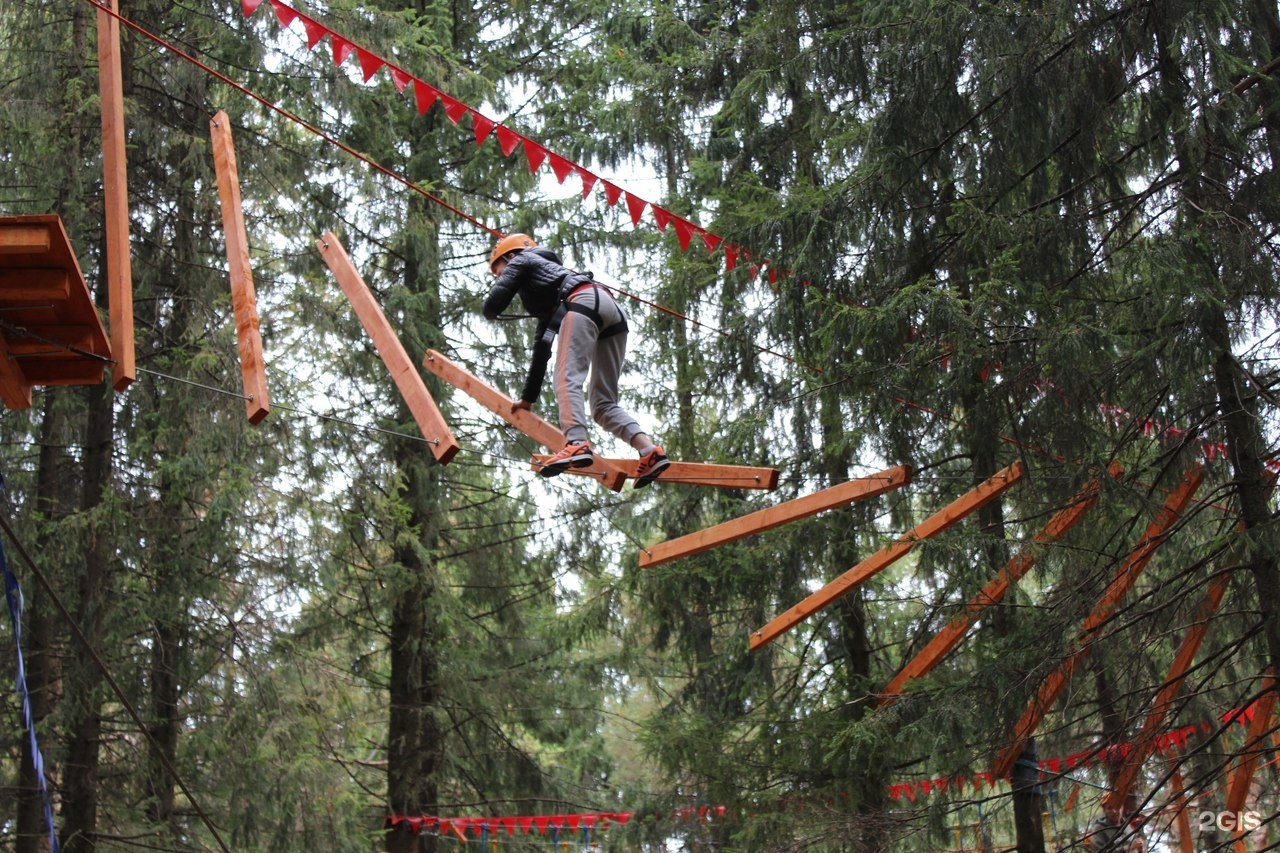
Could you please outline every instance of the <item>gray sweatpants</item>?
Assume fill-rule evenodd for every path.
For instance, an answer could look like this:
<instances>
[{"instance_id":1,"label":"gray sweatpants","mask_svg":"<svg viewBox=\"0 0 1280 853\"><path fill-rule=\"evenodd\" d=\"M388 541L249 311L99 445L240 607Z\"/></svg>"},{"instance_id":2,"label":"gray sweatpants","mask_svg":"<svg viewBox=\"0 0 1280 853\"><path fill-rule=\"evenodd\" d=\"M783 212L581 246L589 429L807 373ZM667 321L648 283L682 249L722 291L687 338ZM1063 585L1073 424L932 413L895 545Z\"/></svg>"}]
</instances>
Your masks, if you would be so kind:
<instances>
[{"instance_id":1,"label":"gray sweatpants","mask_svg":"<svg viewBox=\"0 0 1280 853\"><path fill-rule=\"evenodd\" d=\"M622 311L609 292L600 286L582 287L569 301L597 311L601 321L600 327L587 315L573 311L566 313L560 326L553 385L558 406L561 431L569 442L582 442L588 438L583 389L590 371L590 404L593 418L604 429L626 442L643 431L633 416L618 404L618 386L625 355L627 334L623 331L601 338L599 332L623 321Z\"/></svg>"}]
</instances>

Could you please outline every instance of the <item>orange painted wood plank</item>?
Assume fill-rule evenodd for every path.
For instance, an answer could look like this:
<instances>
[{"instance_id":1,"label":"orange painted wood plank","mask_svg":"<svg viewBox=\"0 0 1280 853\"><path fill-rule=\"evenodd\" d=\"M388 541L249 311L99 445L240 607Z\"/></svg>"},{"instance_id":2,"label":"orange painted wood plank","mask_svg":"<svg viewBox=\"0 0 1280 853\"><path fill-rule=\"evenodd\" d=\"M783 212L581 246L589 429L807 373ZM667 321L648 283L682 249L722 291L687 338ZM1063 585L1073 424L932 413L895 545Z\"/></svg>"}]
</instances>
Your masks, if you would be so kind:
<instances>
[{"instance_id":1,"label":"orange painted wood plank","mask_svg":"<svg viewBox=\"0 0 1280 853\"><path fill-rule=\"evenodd\" d=\"M853 480L680 537L640 550L639 566L647 568L692 555L835 508L878 496L911 482L912 471L909 466L897 466L866 477Z\"/></svg>"},{"instance_id":2,"label":"orange painted wood plank","mask_svg":"<svg viewBox=\"0 0 1280 853\"><path fill-rule=\"evenodd\" d=\"M535 441L550 449L557 450L564 446L565 440L561 431L531 411L511 409L515 401L481 380L434 349L427 351L423 364L424 368L465 394ZM598 456L590 467L572 469L568 472L598 478L605 487L615 492L620 490L625 480L625 474Z\"/></svg>"},{"instance_id":3,"label":"orange painted wood plank","mask_svg":"<svg viewBox=\"0 0 1280 853\"><path fill-rule=\"evenodd\" d=\"M47 226L33 225L15 225L10 227L0 228L0 254L46 254L52 249L52 237Z\"/></svg>"},{"instance_id":4,"label":"orange painted wood plank","mask_svg":"<svg viewBox=\"0 0 1280 853\"><path fill-rule=\"evenodd\" d=\"M1081 635L1062 664L1042 682L1037 693L1015 726L1011 743L993 765L993 776L1005 779L1028 738L1032 735L1088 651L1088 643L1108 619L1167 536L1169 530L1180 517L1204 479L1203 468L1197 464L1190 467L1176 487L1171 491L1156 517L1150 524L1138 544L1130 553L1082 625Z\"/></svg>"},{"instance_id":5,"label":"orange painted wood plank","mask_svg":"<svg viewBox=\"0 0 1280 853\"><path fill-rule=\"evenodd\" d=\"M1038 560L1039 549L1051 542L1058 540L1077 524L1096 503L1099 495L1100 480L1093 480L1074 496L1070 504L1057 512L1044 527L1033 537L1029 546L1009 560L996 577L968 602L964 613L954 619L933 638L883 689L882 704L890 704L902 693L907 683L928 673L959 644L983 611L1002 600L1009 588L1028 572ZM1122 473L1121 467L1113 462L1107 471L1114 479Z\"/></svg>"},{"instance_id":6,"label":"orange painted wood plank","mask_svg":"<svg viewBox=\"0 0 1280 853\"><path fill-rule=\"evenodd\" d=\"M656 481L723 488L755 489L768 491L777 488L779 471L773 468L671 460L669 465L658 477ZM638 471L639 460L635 458L625 459L609 459L610 463L622 470L628 478L635 479Z\"/></svg>"},{"instance_id":7,"label":"orange painted wood plank","mask_svg":"<svg viewBox=\"0 0 1280 853\"><path fill-rule=\"evenodd\" d=\"M695 463L671 460L669 466L658 476L657 481L720 488L751 488L768 490L776 487L779 472L775 469L703 463ZM638 471L639 460L602 457L604 463L616 469L626 478L635 479ZM534 454L531 464L532 471L540 471L550 454ZM578 469L567 469L564 473L585 473L594 476L590 468Z\"/></svg>"},{"instance_id":8,"label":"orange painted wood plank","mask_svg":"<svg viewBox=\"0 0 1280 853\"><path fill-rule=\"evenodd\" d=\"M331 232L327 232L315 243L330 268L384 362L437 461L446 464L459 450L458 443L395 332L339 241Z\"/></svg>"},{"instance_id":9,"label":"orange painted wood plank","mask_svg":"<svg viewBox=\"0 0 1280 853\"><path fill-rule=\"evenodd\" d=\"M12 358L5 340L0 336L0 400L7 409L23 409L30 408L32 404L32 383L27 379L19 362Z\"/></svg>"},{"instance_id":10,"label":"orange painted wood plank","mask_svg":"<svg viewBox=\"0 0 1280 853\"><path fill-rule=\"evenodd\" d=\"M1162 686L1158 692L1140 730L1132 741L1133 747L1127 755L1104 805L1121 807L1132 788L1146 759L1153 753L1158 735L1162 731L1168 714L1172 709L1174 700L1196 655L1228 587L1228 575L1219 573L1212 581L1195 613L1195 621L1186 632Z\"/></svg>"},{"instance_id":11,"label":"orange painted wood plank","mask_svg":"<svg viewBox=\"0 0 1280 853\"><path fill-rule=\"evenodd\" d=\"M1189 816L1187 812L1187 801L1185 795L1185 787L1182 775L1176 764L1176 757L1171 757L1169 761L1171 768L1171 775L1172 795L1169 801L1170 805L1175 811L1174 824L1177 828L1178 846L1179 853L1195 853L1194 840Z\"/></svg>"},{"instance_id":12,"label":"orange painted wood plank","mask_svg":"<svg viewBox=\"0 0 1280 853\"><path fill-rule=\"evenodd\" d=\"M111 349L115 362L113 369L113 387L121 392L136 379L133 302L129 240L129 216L126 171L126 152L118 19L113 15L100 9L97 14L101 122L103 145L104 190L104 212L106 239L106 271L108 282ZM103 5L118 13L118 0L104 0Z\"/></svg>"},{"instance_id":13,"label":"orange painted wood plank","mask_svg":"<svg viewBox=\"0 0 1280 853\"><path fill-rule=\"evenodd\" d=\"M240 192L237 163L228 115L220 110L211 120L210 129L228 260L229 275L246 407L246 415L251 424L257 425L269 414L270 408L256 298Z\"/></svg>"},{"instance_id":14,"label":"orange painted wood plank","mask_svg":"<svg viewBox=\"0 0 1280 853\"><path fill-rule=\"evenodd\" d=\"M751 634L749 642L752 650L760 648L814 613L823 609L908 553L916 543L936 535L950 528L974 511L1000 496L1020 479L1023 474L1022 462L1015 462L955 501L943 510L931 517L897 540L827 584L822 588Z\"/></svg>"},{"instance_id":15,"label":"orange painted wood plank","mask_svg":"<svg viewBox=\"0 0 1280 853\"><path fill-rule=\"evenodd\" d=\"M1263 679L1263 691L1256 702L1243 747L1231 776L1226 801L1226 810L1237 815L1243 811L1254 773L1261 756L1262 746L1272 723L1272 716L1277 696L1277 686L1273 671L1268 670Z\"/></svg>"},{"instance_id":16,"label":"orange painted wood plank","mask_svg":"<svg viewBox=\"0 0 1280 853\"><path fill-rule=\"evenodd\" d=\"M70 298L71 288L70 277L66 270L54 268L0 268L0 302L11 303L44 302L61 302Z\"/></svg>"}]
</instances>

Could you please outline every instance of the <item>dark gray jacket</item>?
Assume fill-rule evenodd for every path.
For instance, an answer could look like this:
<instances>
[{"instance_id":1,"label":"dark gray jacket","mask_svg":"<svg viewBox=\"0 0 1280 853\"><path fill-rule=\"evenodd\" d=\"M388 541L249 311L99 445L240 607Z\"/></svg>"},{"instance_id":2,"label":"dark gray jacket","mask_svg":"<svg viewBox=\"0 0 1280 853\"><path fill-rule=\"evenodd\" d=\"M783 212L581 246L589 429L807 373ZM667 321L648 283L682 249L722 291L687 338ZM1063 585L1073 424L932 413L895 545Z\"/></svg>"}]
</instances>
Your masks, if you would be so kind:
<instances>
[{"instance_id":1,"label":"dark gray jacket","mask_svg":"<svg viewBox=\"0 0 1280 853\"><path fill-rule=\"evenodd\" d=\"M550 329L557 307L577 287L592 280L591 272L581 273L565 267L556 253L542 246L523 250L514 256L492 286L483 306L483 315L493 321L518 296L526 313L538 320L534 341L532 362L520 398L529 403L536 402L541 390L551 353L551 342L555 332Z\"/></svg>"}]
</instances>

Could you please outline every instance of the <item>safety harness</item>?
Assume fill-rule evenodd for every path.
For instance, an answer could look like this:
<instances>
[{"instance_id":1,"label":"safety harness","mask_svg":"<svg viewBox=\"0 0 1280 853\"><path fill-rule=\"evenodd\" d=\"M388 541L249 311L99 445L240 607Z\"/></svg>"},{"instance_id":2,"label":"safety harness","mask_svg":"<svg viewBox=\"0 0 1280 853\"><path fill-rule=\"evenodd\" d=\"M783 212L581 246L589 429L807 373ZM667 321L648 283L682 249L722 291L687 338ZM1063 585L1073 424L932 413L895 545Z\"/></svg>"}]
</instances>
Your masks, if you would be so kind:
<instances>
[{"instance_id":1,"label":"safety harness","mask_svg":"<svg viewBox=\"0 0 1280 853\"><path fill-rule=\"evenodd\" d=\"M599 290L607 288L593 281L588 281L577 286L561 300L554 312L543 335L542 341L549 346L558 333L565 315L570 312L581 314L591 319L599 331L596 339L602 340L617 334L627 332L628 328L625 316L606 328L599 310ZM570 300L588 288L592 291L594 305L590 306Z\"/></svg>"}]
</instances>

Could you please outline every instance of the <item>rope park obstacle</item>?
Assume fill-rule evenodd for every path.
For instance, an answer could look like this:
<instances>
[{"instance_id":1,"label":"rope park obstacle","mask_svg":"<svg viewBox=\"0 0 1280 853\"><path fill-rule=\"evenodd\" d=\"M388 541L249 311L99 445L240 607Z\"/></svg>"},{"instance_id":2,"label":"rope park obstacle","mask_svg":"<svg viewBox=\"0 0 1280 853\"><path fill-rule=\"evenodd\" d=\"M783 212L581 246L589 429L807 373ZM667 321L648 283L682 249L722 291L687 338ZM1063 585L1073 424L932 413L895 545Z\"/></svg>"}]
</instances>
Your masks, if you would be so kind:
<instances>
[{"instance_id":1,"label":"rope park obstacle","mask_svg":"<svg viewBox=\"0 0 1280 853\"><path fill-rule=\"evenodd\" d=\"M110 5L98 7L110 335L104 330L58 217L0 217L0 400L10 410L30 407L32 387L100 383L109 365L115 390L124 391L135 377L118 33L121 22L144 34ZM562 183L570 173L582 178L584 198L598 182L612 205L623 201L635 226L648 208L661 231L670 226L685 251L696 235L710 251L722 250L730 272L740 258L772 285L789 273L695 224L646 201L498 123L279 1L269 0L283 27L301 20L311 49L328 35L336 65L355 54L367 80L385 67L402 94L411 84L420 113L439 103L454 125L469 114L478 144L494 134L508 157L521 146L533 172L546 161ZM1205 478L1199 465L1189 467L1080 626L1079 635L1062 663L1045 678L985 776L987 781L1007 779L1036 730L1151 559L1166 540ZM211 118L210 131L227 247L230 284L248 420L256 426L271 412L230 121L220 112ZM881 708L900 700L912 682L927 675L969 636L984 611L997 604L1035 564L1042 550L1080 524L1099 499L1104 478L1119 479L1125 472L1115 463L1088 483L1067 505L1051 509L1051 518L986 586L892 678L876 697ZM336 236L326 231L315 244L379 354L437 462L447 465L462 449L402 343ZM1022 482L1026 468L1020 460L1003 469L750 634L749 648L759 651L908 555L918 544L942 534ZM653 568L912 485L914 471L902 464L639 550L640 568ZM1226 591L1228 574L1215 575L1138 735L1124 756L1122 771L1105 802L1119 803L1131 792L1145 761L1161 750L1167 716ZM513 409L511 399L438 351L429 350L419 365L550 451L564 445L564 433L532 412ZM780 479L776 468L674 461L657 479L669 485L774 491ZM1229 775L1228 806L1240 812L1258 763L1256 746L1274 726L1274 680L1264 672L1262 696L1250 718L1248 739ZM597 458L590 467L568 470L615 492L636 475L634 460ZM1178 780L1172 800L1182 849L1191 849L1182 786ZM498 232L430 194L426 196L494 235ZM246 16L262 1L242 0ZM529 464L536 471L546 456L535 454ZM757 345L758 352L792 358Z\"/></svg>"}]
</instances>

